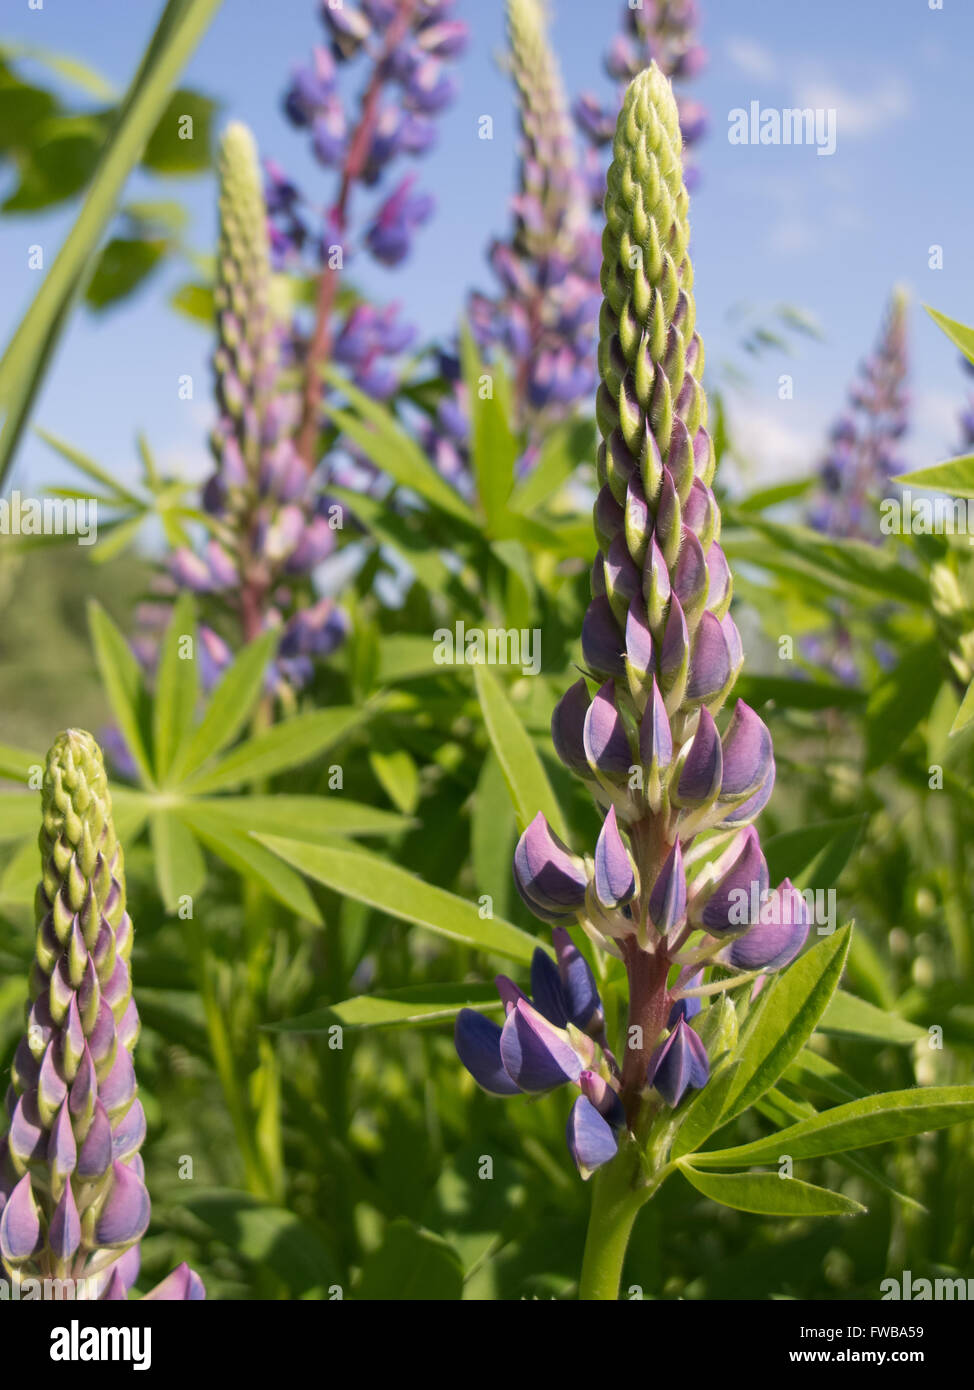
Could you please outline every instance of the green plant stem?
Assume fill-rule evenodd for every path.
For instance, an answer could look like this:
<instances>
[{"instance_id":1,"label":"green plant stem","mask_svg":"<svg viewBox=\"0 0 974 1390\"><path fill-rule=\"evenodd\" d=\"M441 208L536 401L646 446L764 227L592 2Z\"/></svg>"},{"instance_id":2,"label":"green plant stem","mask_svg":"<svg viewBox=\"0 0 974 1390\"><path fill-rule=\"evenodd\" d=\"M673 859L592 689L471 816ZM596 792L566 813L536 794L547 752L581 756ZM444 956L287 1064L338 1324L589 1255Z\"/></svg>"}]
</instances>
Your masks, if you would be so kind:
<instances>
[{"instance_id":1,"label":"green plant stem","mask_svg":"<svg viewBox=\"0 0 974 1390\"><path fill-rule=\"evenodd\" d=\"M676 1162L664 1162L648 1180L645 1174L638 1142L630 1142L611 1163L600 1169L593 1179L592 1203L579 1285L579 1301L618 1301L624 1261L636 1216L676 1167Z\"/></svg>"}]
</instances>

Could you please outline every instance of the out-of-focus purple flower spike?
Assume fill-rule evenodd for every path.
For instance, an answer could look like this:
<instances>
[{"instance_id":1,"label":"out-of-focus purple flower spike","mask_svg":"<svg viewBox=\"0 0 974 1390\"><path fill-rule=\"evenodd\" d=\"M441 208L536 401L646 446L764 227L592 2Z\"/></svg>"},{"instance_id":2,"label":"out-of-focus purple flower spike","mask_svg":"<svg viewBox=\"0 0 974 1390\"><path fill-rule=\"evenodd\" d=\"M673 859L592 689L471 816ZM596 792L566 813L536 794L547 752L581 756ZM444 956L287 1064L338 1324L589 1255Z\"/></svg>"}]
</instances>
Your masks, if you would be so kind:
<instances>
[{"instance_id":1,"label":"out-of-focus purple flower spike","mask_svg":"<svg viewBox=\"0 0 974 1390\"><path fill-rule=\"evenodd\" d=\"M618 1150L618 1142L611 1126L584 1094L576 1099L569 1116L566 1129L566 1139L568 1147L583 1180L587 1180L595 1170L615 1157Z\"/></svg>"}]
</instances>

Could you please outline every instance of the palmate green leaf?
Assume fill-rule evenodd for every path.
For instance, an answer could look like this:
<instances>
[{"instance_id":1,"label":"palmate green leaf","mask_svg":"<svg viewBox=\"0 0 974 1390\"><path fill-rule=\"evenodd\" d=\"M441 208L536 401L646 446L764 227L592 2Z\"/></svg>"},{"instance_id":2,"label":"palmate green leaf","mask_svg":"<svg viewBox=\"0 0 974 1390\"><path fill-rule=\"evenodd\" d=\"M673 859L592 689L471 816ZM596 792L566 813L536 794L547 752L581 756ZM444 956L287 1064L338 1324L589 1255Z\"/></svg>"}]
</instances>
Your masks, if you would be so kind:
<instances>
[{"instance_id":1,"label":"palmate green leaf","mask_svg":"<svg viewBox=\"0 0 974 1390\"><path fill-rule=\"evenodd\" d=\"M391 835L407 829L413 822L407 817L349 799L339 791L330 795L312 796L282 794L233 796L213 798L193 798L192 813L201 823L216 829L246 833L259 826L261 831L309 842L328 842L347 835Z\"/></svg>"},{"instance_id":2,"label":"palmate green leaf","mask_svg":"<svg viewBox=\"0 0 974 1390\"><path fill-rule=\"evenodd\" d=\"M963 698L950 730L950 736L953 737L967 727L974 719L974 680L972 680Z\"/></svg>"},{"instance_id":3,"label":"palmate green leaf","mask_svg":"<svg viewBox=\"0 0 974 1390\"><path fill-rule=\"evenodd\" d=\"M191 596L183 592L174 606L162 645L159 661L153 715L154 746L156 775L160 784L164 782L173 760L191 729L198 692L198 664L196 658L196 627L195 606ZM181 651L187 638L189 642L188 656Z\"/></svg>"},{"instance_id":4,"label":"palmate green leaf","mask_svg":"<svg viewBox=\"0 0 974 1390\"><path fill-rule=\"evenodd\" d=\"M487 373L467 324L463 323L460 334L460 357L470 405L470 456L479 500L491 531L504 513L513 486L515 465L520 450L517 438L510 426L510 393L502 367L493 364ZM486 399L482 395L481 382L486 373L493 387Z\"/></svg>"},{"instance_id":5,"label":"palmate green leaf","mask_svg":"<svg viewBox=\"0 0 974 1390\"><path fill-rule=\"evenodd\" d=\"M347 508L348 512L360 521L379 543L398 553L414 573L418 581L431 593L444 594L455 579L436 549L431 546L426 515L420 513L394 514L382 500L355 493L350 489L329 485L329 496L333 496Z\"/></svg>"},{"instance_id":6,"label":"palmate green leaf","mask_svg":"<svg viewBox=\"0 0 974 1390\"><path fill-rule=\"evenodd\" d=\"M974 1086L921 1087L864 1097L833 1108L762 1139L733 1148L693 1154L693 1164L698 1167L736 1167L777 1161L778 1155L787 1154L794 1160L826 1156L948 1127L974 1119Z\"/></svg>"},{"instance_id":7,"label":"palmate green leaf","mask_svg":"<svg viewBox=\"0 0 974 1390\"><path fill-rule=\"evenodd\" d=\"M737 1065L737 1076L720 1119L721 1125L744 1111L771 1087L803 1048L817 1025L838 985L849 949L852 926L847 926L818 942L764 989L747 1021L734 1059Z\"/></svg>"},{"instance_id":8,"label":"palmate green leaf","mask_svg":"<svg viewBox=\"0 0 974 1390\"><path fill-rule=\"evenodd\" d=\"M463 1266L455 1250L443 1238L404 1219L390 1222L381 1246L366 1256L352 1298L358 1300L393 1300L456 1301L461 1299L463 1288Z\"/></svg>"},{"instance_id":9,"label":"palmate green leaf","mask_svg":"<svg viewBox=\"0 0 974 1390\"><path fill-rule=\"evenodd\" d=\"M92 268L97 249L130 172L142 156L147 141L167 105L176 80L219 7L221 0L169 0L111 129L78 216L38 292L10 342L0 364L0 408L4 412L0 446L0 486L4 481L34 400L43 383L54 348Z\"/></svg>"},{"instance_id":10,"label":"palmate green leaf","mask_svg":"<svg viewBox=\"0 0 974 1390\"><path fill-rule=\"evenodd\" d=\"M964 455L909 473L897 476L892 481L911 488L943 492L959 498L974 498L974 455Z\"/></svg>"},{"instance_id":11,"label":"palmate green leaf","mask_svg":"<svg viewBox=\"0 0 974 1390\"><path fill-rule=\"evenodd\" d=\"M92 562L101 565L111 561L133 544L145 521L144 513L100 526L98 542L92 553Z\"/></svg>"},{"instance_id":12,"label":"palmate green leaf","mask_svg":"<svg viewBox=\"0 0 974 1390\"><path fill-rule=\"evenodd\" d=\"M881 1043L908 1044L929 1038L927 1030L894 1013L879 1008L840 989L835 993L818 1025L819 1031L831 1035L852 1037Z\"/></svg>"},{"instance_id":13,"label":"palmate green leaf","mask_svg":"<svg viewBox=\"0 0 974 1390\"><path fill-rule=\"evenodd\" d=\"M145 785L152 787L154 780L146 733L148 699L138 664L124 637L98 602L90 599L88 607L88 620L98 668L116 722Z\"/></svg>"},{"instance_id":14,"label":"palmate green leaf","mask_svg":"<svg viewBox=\"0 0 974 1390\"><path fill-rule=\"evenodd\" d=\"M381 702L376 700L363 707L339 706L298 714L241 743L211 767L191 775L183 773L184 762L191 769L194 761L200 761L194 748L206 746L221 730L216 718L204 739L201 735L213 709L211 705L185 759L178 760L185 790L194 796L230 788L265 778L298 765L309 763L381 708ZM239 699L233 705L234 693L228 691L225 705L243 712L233 732L243 723L253 702L253 694L247 696L246 672L242 672L238 688ZM259 677L256 688L259 693Z\"/></svg>"},{"instance_id":15,"label":"palmate green leaf","mask_svg":"<svg viewBox=\"0 0 974 1390\"><path fill-rule=\"evenodd\" d=\"M539 811L543 813L552 829L566 843L570 834L536 749L500 683L490 668L484 665L473 667L475 684L488 735L506 780L514 807L519 831L523 832Z\"/></svg>"},{"instance_id":16,"label":"palmate green leaf","mask_svg":"<svg viewBox=\"0 0 974 1390\"><path fill-rule=\"evenodd\" d=\"M326 1032L337 1024L364 1029L438 1023L454 1017L464 1007L486 1012L500 1011L502 1005L494 985L466 984L428 984L380 991L368 995L358 996L330 1005L323 1005L309 1013L268 1026L273 1031L309 1034Z\"/></svg>"},{"instance_id":17,"label":"palmate green leaf","mask_svg":"<svg viewBox=\"0 0 974 1390\"><path fill-rule=\"evenodd\" d=\"M323 368L323 377L348 400L357 414L329 405L326 412L338 428L361 447L368 457L394 481L416 493L432 505L456 519L475 527L477 522L470 508L444 480L388 408L369 397L332 366Z\"/></svg>"},{"instance_id":18,"label":"palmate green leaf","mask_svg":"<svg viewBox=\"0 0 974 1390\"><path fill-rule=\"evenodd\" d=\"M929 713L943 680L943 672L940 645L936 638L913 647L904 653L896 667L874 688L866 710L866 772L874 771L891 760L905 741Z\"/></svg>"},{"instance_id":19,"label":"palmate green leaf","mask_svg":"<svg viewBox=\"0 0 974 1390\"><path fill-rule=\"evenodd\" d=\"M174 811L161 811L152 815L150 822L151 839L156 880L165 908L170 913L177 911L180 898L185 895L196 896L204 886L206 879L205 861L196 838Z\"/></svg>"},{"instance_id":20,"label":"palmate green leaf","mask_svg":"<svg viewBox=\"0 0 974 1390\"><path fill-rule=\"evenodd\" d=\"M477 905L424 881L400 867L362 850L312 845L270 835L253 833L252 840L266 846L283 860L312 879L347 897L352 897L377 910L459 942L528 965L538 942L519 928L502 920L481 917Z\"/></svg>"},{"instance_id":21,"label":"palmate green leaf","mask_svg":"<svg viewBox=\"0 0 974 1390\"><path fill-rule=\"evenodd\" d=\"M180 809L179 815L202 843L238 874L252 880L298 916L318 925L322 922L320 912L304 880L276 855L258 843L253 835L220 828L210 824L205 814L199 815L190 803ZM303 848L313 848L288 839L287 843Z\"/></svg>"},{"instance_id":22,"label":"palmate green leaf","mask_svg":"<svg viewBox=\"0 0 974 1390\"><path fill-rule=\"evenodd\" d=\"M234 739L250 716L260 696L266 671L280 635L272 630L263 633L244 647L224 674L209 701L201 722L176 759L170 771L173 782L183 781Z\"/></svg>"},{"instance_id":23,"label":"palmate green leaf","mask_svg":"<svg viewBox=\"0 0 974 1390\"><path fill-rule=\"evenodd\" d=\"M700 1173L689 1162L682 1162L679 1169L684 1178L698 1191L719 1204L746 1212L763 1215L802 1216L828 1216L857 1214L867 1210L862 1204L841 1194L791 1178L782 1178L776 1173L736 1174Z\"/></svg>"}]
</instances>

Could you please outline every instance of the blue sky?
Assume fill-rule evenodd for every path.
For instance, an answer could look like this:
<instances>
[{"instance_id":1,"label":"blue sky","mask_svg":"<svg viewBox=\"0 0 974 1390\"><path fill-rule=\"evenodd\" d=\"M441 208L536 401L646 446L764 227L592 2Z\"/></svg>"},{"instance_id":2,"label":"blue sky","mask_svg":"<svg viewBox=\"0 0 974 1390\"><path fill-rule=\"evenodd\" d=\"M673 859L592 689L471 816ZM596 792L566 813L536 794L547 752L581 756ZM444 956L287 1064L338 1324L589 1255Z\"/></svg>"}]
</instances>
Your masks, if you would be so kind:
<instances>
[{"instance_id":1,"label":"blue sky","mask_svg":"<svg viewBox=\"0 0 974 1390\"><path fill-rule=\"evenodd\" d=\"M974 188L968 175L974 7L969 0L943 0L943 10L930 10L929 0L826 0L803 4L766 0L700 0L709 67L692 91L710 109L710 133L698 148L702 182L691 207L699 323L712 364L734 356L737 331L727 317L734 305L797 304L821 322L825 341L803 343L794 359L774 354L750 364L750 387L732 398L732 416L742 452L761 481L785 477L813 462L855 367L874 342L886 298L895 282L910 288L914 429L905 449L909 466L920 466L951 453L966 385L954 352L920 308L925 301L959 319L974 319L970 231ZM33 419L114 469L132 471L135 433L142 428L166 464L198 477L206 467L205 436L210 417L207 334L166 308L167 293L187 275L175 265L126 306L98 318L79 311L68 331ZM412 258L397 271L370 270L360 282L380 300L396 299L425 334L448 334L470 285L490 286L482 255L491 235L504 232L514 172L516 138L509 82L496 63L504 44L502 0L459 0L473 40L459 67L462 97L439 121L439 147L418 166L421 184L437 194L438 216L419 234ZM312 198L327 202L330 176L316 166L281 113L280 99L291 65L304 59L320 32L313 0L227 0L189 67L184 80L220 101L221 121L238 116L253 126L262 150L294 173ZM33 43L85 59L121 88L133 72L160 6L144 0L46 0L40 12L9 0L0 21L0 39ZM611 91L600 58L620 18L615 0L553 0L553 37L569 91ZM837 110L837 149L820 158L813 147L733 146L728 139L728 113L757 99L763 107L815 106ZM73 216L61 213L0 218L0 335L8 338L37 285L26 268L26 246L39 241L51 259ZM179 196L192 212L190 240L199 251L210 250L216 229L211 177L162 184L135 176L126 196ZM16 482L34 488L63 474L44 445L29 439L21 449ZM188 371L197 380L196 401L177 400L176 379ZM485 113L494 117L494 141L477 140L477 119ZM778 376L793 374L794 400L778 400ZM943 246L943 270L927 267L932 244Z\"/></svg>"}]
</instances>

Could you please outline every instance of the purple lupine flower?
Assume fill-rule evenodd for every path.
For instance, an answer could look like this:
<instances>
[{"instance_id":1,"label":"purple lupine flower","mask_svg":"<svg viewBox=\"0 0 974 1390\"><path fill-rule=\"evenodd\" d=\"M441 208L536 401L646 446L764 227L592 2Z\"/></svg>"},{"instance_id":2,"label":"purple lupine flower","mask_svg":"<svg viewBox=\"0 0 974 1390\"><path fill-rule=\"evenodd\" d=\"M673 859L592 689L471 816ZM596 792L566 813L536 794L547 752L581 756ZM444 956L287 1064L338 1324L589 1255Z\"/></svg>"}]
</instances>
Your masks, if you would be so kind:
<instances>
[{"instance_id":1,"label":"purple lupine flower","mask_svg":"<svg viewBox=\"0 0 974 1390\"><path fill-rule=\"evenodd\" d=\"M586 782L604 818L591 856L574 853L539 814L519 838L513 865L516 888L535 917L554 924L563 944L573 919L596 947L622 960L631 986L627 1044L621 1067L606 1047L600 1006L581 1032L552 987L556 968L542 959L532 971L533 1003L502 987L508 1018L502 1030L478 1015L457 1020L457 1051L485 1087L498 1095L575 1083L582 1093L569 1116L566 1141L585 1178L665 1107L675 1108L710 1079L702 999L793 961L808 936L805 902L786 879L773 893L754 820L770 797L775 771L770 733L758 715L740 700L722 729L717 724L743 662L740 638L729 612L733 581L720 542L720 514L712 487L716 462L701 379L704 353L696 327L678 111L670 84L655 63L631 82L618 119L606 198L597 420L602 439L596 464L600 489L592 517L599 548L581 638L585 675L566 692L552 716L552 741L563 764Z\"/></svg>"},{"instance_id":2,"label":"purple lupine flower","mask_svg":"<svg viewBox=\"0 0 974 1390\"><path fill-rule=\"evenodd\" d=\"M584 1177L616 1153L615 1132L625 1120L618 1095L615 1064L605 1041L602 1005L591 969L564 929L554 928L555 959L538 947L531 963L531 999L510 979L500 975L496 982L507 1015L502 1027L477 1010L462 1009L455 1024L455 1043L459 1057L481 1087L492 1095L538 1094L570 1084L581 1090L569 1127L569 1144Z\"/></svg>"},{"instance_id":3,"label":"purple lupine flower","mask_svg":"<svg viewBox=\"0 0 974 1390\"><path fill-rule=\"evenodd\" d=\"M0 1143L0 1267L9 1278L45 1280L84 1281L86 1296L125 1299L139 1269L138 1245L149 1225L150 1205L140 1151L146 1127L132 1060L140 1026L131 984L132 923L127 911L122 850L115 835L111 799L101 753L91 734L71 728L58 736L47 756L41 792L41 880L36 897L37 930L27 1029L15 1053L6 1103L8 1127ZM205 1297L200 1278L183 1265L148 1296L167 1300Z\"/></svg>"},{"instance_id":4,"label":"purple lupine flower","mask_svg":"<svg viewBox=\"0 0 974 1390\"><path fill-rule=\"evenodd\" d=\"M431 216L434 209L434 201L431 195L413 191L415 175L405 176L380 207L366 234L366 242L374 257L382 263L391 266L400 264L410 252L412 233Z\"/></svg>"}]
</instances>

